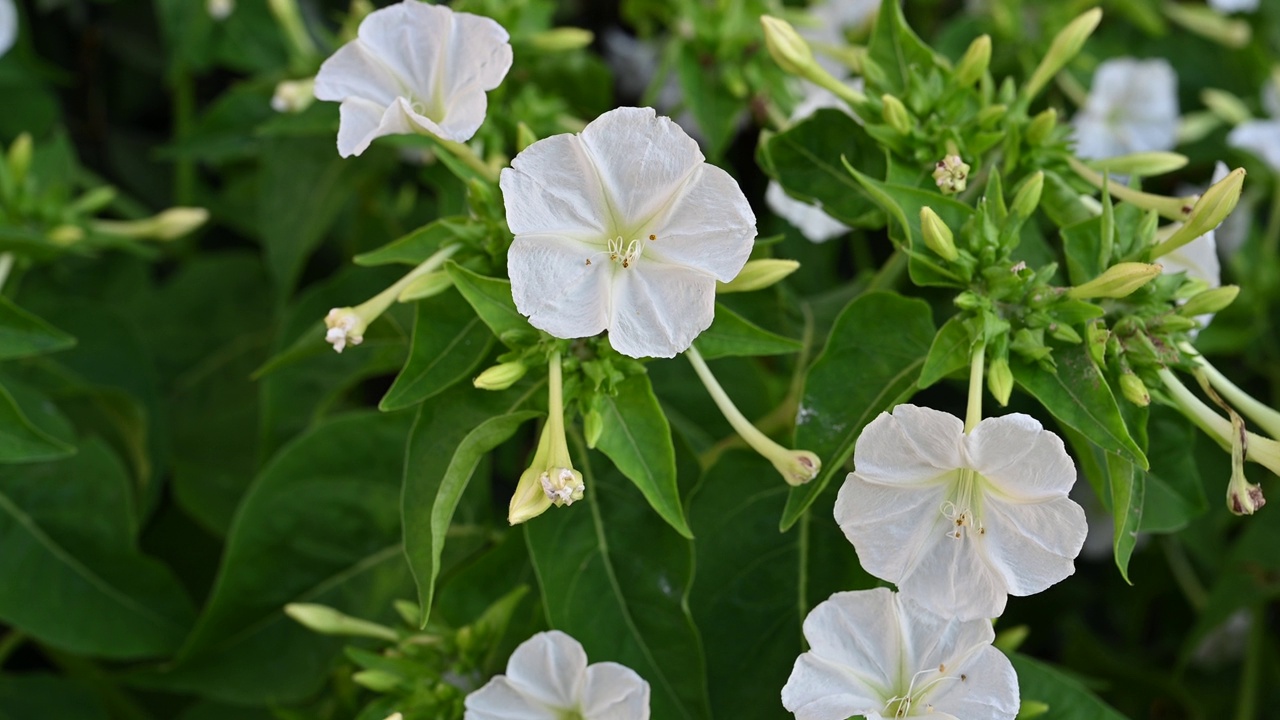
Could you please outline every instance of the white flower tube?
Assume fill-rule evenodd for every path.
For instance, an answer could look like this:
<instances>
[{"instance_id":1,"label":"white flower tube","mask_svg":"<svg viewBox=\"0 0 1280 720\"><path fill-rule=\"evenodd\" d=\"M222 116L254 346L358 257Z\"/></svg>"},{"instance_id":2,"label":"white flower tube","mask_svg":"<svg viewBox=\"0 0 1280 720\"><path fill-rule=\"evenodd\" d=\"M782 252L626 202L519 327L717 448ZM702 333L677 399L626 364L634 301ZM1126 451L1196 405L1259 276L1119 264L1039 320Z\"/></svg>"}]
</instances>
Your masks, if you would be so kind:
<instances>
[{"instance_id":1,"label":"white flower tube","mask_svg":"<svg viewBox=\"0 0 1280 720\"><path fill-rule=\"evenodd\" d=\"M486 685L467 696L465 720L563 720L567 718L586 720L649 720L649 684L631 669L617 663L607 662L588 665L584 648L569 635L555 630L536 634L517 648L509 659L505 674L493 678Z\"/></svg>"},{"instance_id":2,"label":"white flower tube","mask_svg":"<svg viewBox=\"0 0 1280 720\"><path fill-rule=\"evenodd\" d=\"M630 357L671 357L689 348L694 338L713 322L716 281L729 282L740 272L750 253L756 232L754 215L737 183L726 171L706 163L697 145L677 124L647 108L618 108L596 118L579 134L561 134L535 142L523 150L501 174L500 182L509 226L515 236L507 257L515 304L534 326L560 338L590 337L607 329L612 347Z\"/></svg>"},{"instance_id":3,"label":"white flower tube","mask_svg":"<svg viewBox=\"0 0 1280 720\"><path fill-rule=\"evenodd\" d=\"M1018 679L1009 660L991 645L995 632L987 619L966 621L940 616L885 588L862 591L837 593L814 608L803 623L804 635L811 649L799 656L781 695L783 705L800 720L840 720L857 715L876 720L916 717L974 720L1012 720L1019 711Z\"/></svg>"},{"instance_id":4,"label":"white flower tube","mask_svg":"<svg viewBox=\"0 0 1280 720\"><path fill-rule=\"evenodd\" d=\"M1002 614L1009 594L1024 596L1040 592L1071 575L1087 531L1084 512L1067 494L1076 480L1076 470L1060 439L1029 415L1015 414L981 420L967 435L961 419L938 410L901 404L890 414L884 412L865 428L855 445L855 470L841 487L835 509L835 517L868 573L897 584L902 592L934 612L963 619L991 618Z\"/></svg>"},{"instance_id":5,"label":"white flower tube","mask_svg":"<svg viewBox=\"0 0 1280 720\"><path fill-rule=\"evenodd\" d=\"M1176 74L1170 64L1161 59L1143 61L1130 58L1107 60L1098 66L1085 107L1073 120L1077 156L1089 159L1107 158L1130 153L1169 150L1176 146L1179 117Z\"/></svg>"},{"instance_id":6,"label":"white flower tube","mask_svg":"<svg viewBox=\"0 0 1280 720\"><path fill-rule=\"evenodd\" d=\"M405 1L371 13L360 23L357 39L346 44L323 63L314 83L317 99L341 102L338 150L343 157L361 154L376 137L393 134L422 133L461 143L471 138L483 122L487 107L486 92L498 87L512 64L512 52L507 31L490 18L453 11L442 5L431 5L415 0Z\"/></svg>"}]
</instances>

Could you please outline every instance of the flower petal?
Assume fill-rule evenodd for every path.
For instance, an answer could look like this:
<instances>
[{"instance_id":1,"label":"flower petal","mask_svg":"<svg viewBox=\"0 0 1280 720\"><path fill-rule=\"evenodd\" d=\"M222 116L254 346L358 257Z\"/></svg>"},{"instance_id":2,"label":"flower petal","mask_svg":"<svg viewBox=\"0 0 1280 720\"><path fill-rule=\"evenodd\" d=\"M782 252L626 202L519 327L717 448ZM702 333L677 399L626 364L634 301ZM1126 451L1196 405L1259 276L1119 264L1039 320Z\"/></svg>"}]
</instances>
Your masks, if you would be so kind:
<instances>
[{"instance_id":1,"label":"flower petal","mask_svg":"<svg viewBox=\"0 0 1280 720\"><path fill-rule=\"evenodd\" d=\"M569 635L553 630L536 634L516 648L508 662L506 676L509 682L522 694L550 707L567 710L576 709L582 696L587 665L587 656L581 645Z\"/></svg>"},{"instance_id":2,"label":"flower petal","mask_svg":"<svg viewBox=\"0 0 1280 720\"><path fill-rule=\"evenodd\" d=\"M767 204L773 212L797 228L806 239L816 243L825 242L848 232L850 228L824 212L820 204L810 204L792 197L775 181L770 181L766 189L765 198Z\"/></svg>"},{"instance_id":3,"label":"flower petal","mask_svg":"<svg viewBox=\"0 0 1280 720\"><path fill-rule=\"evenodd\" d=\"M643 226L660 211L667 207L693 171L702 165L704 158L696 142L669 118L657 116L652 108L623 107L606 112L588 124L579 136L599 175L615 219L613 227L628 240L638 236Z\"/></svg>"},{"instance_id":4,"label":"flower petal","mask_svg":"<svg viewBox=\"0 0 1280 720\"><path fill-rule=\"evenodd\" d=\"M1060 438L1043 427L1038 420L1021 413L983 419L966 439L966 449L973 467L1003 495L1023 501L1059 496L1064 498L1077 479L1075 467Z\"/></svg>"},{"instance_id":5,"label":"flower petal","mask_svg":"<svg viewBox=\"0 0 1280 720\"><path fill-rule=\"evenodd\" d=\"M948 677L964 679L942 681L926 700L936 711L966 720L1014 720L1019 710L1019 690L1017 676L1008 658L994 647L989 645L977 649L955 668L949 668Z\"/></svg>"},{"instance_id":6,"label":"flower petal","mask_svg":"<svg viewBox=\"0 0 1280 720\"><path fill-rule=\"evenodd\" d=\"M351 98L360 98L372 102L384 109L403 93L403 81L386 64L382 62L362 43L353 41L344 45L323 62L316 77L313 92L318 100L343 102Z\"/></svg>"},{"instance_id":7,"label":"flower petal","mask_svg":"<svg viewBox=\"0 0 1280 720\"><path fill-rule=\"evenodd\" d=\"M598 249L571 237L551 234L517 235L508 251L508 272L511 280L513 297L518 310L529 318L532 325L560 338L588 337L600 333L608 326L610 315L610 287L613 265L606 257L598 257L591 264L586 263Z\"/></svg>"},{"instance_id":8,"label":"flower petal","mask_svg":"<svg viewBox=\"0 0 1280 720\"><path fill-rule=\"evenodd\" d=\"M412 128L399 100L384 108L369 100L352 97L344 101L340 107L340 123L337 141L339 153L343 158L363 153L376 138L386 135L412 132Z\"/></svg>"},{"instance_id":9,"label":"flower petal","mask_svg":"<svg viewBox=\"0 0 1280 720\"><path fill-rule=\"evenodd\" d=\"M855 547L861 566L874 576L892 582L900 582L909 575L924 555L942 540L951 541L944 536L953 529L940 510L947 488L942 484L926 487L906 487L869 482L856 472L850 474L839 491L834 516L846 537Z\"/></svg>"},{"instance_id":10,"label":"flower petal","mask_svg":"<svg viewBox=\"0 0 1280 720\"><path fill-rule=\"evenodd\" d=\"M465 697L465 720L558 720L563 716L560 710L551 708L529 697L516 687L505 676L498 676L493 678L484 686Z\"/></svg>"},{"instance_id":11,"label":"flower petal","mask_svg":"<svg viewBox=\"0 0 1280 720\"><path fill-rule=\"evenodd\" d=\"M1272 170L1280 172L1280 119L1264 120L1250 120L1236 126L1227 136L1228 145L1251 152L1261 158Z\"/></svg>"},{"instance_id":12,"label":"flower petal","mask_svg":"<svg viewBox=\"0 0 1280 720\"><path fill-rule=\"evenodd\" d=\"M882 709L885 703L859 676L850 671L848 666L830 661L809 651L798 657L788 680L781 691L781 700L784 707L795 715L797 720L844 720L852 716L866 715Z\"/></svg>"},{"instance_id":13,"label":"flower petal","mask_svg":"<svg viewBox=\"0 0 1280 720\"><path fill-rule=\"evenodd\" d=\"M939 528L929 537L914 566L907 568L907 574L898 584L900 591L934 613L963 620L975 620L997 617L1003 613L1008 593L1005 577L988 561L985 537L966 527L957 536Z\"/></svg>"},{"instance_id":14,"label":"flower petal","mask_svg":"<svg viewBox=\"0 0 1280 720\"><path fill-rule=\"evenodd\" d=\"M13 0L0 0L0 56L6 54L16 42L18 31L18 14Z\"/></svg>"},{"instance_id":15,"label":"flower petal","mask_svg":"<svg viewBox=\"0 0 1280 720\"><path fill-rule=\"evenodd\" d=\"M697 335L710 326L714 315L715 293L715 278L700 271L662 263L643 257L631 268L614 269L612 303L608 325L610 343L618 352L631 357L672 357L688 349Z\"/></svg>"},{"instance_id":16,"label":"flower petal","mask_svg":"<svg viewBox=\"0 0 1280 720\"><path fill-rule=\"evenodd\" d=\"M756 234L755 217L737 182L723 170L707 163L694 169L666 209L646 228L640 228L640 234L646 238L651 234L657 235L654 241L646 240L645 253L665 262L697 269L712 275L723 282L731 281L742 268L751 252Z\"/></svg>"},{"instance_id":17,"label":"flower petal","mask_svg":"<svg viewBox=\"0 0 1280 720\"><path fill-rule=\"evenodd\" d=\"M515 157L510 167L501 171L500 182L509 227L515 236L530 234L568 234L585 240L590 239L600 243L602 250L610 232L610 209L602 193L595 168L578 138L568 133L539 140L527 147Z\"/></svg>"},{"instance_id":18,"label":"flower petal","mask_svg":"<svg viewBox=\"0 0 1280 720\"><path fill-rule=\"evenodd\" d=\"M591 720L647 720L650 716L650 685L633 670L616 662L595 663L587 668L581 708L584 718Z\"/></svg>"},{"instance_id":19,"label":"flower petal","mask_svg":"<svg viewBox=\"0 0 1280 720\"><path fill-rule=\"evenodd\" d=\"M1030 503L1007 503L989 497L984 508L983 521L986 531L983 537L993 567L1001 574L1010 594L1024 596L1039 593L1074 573L1074 560L1079 554L1088 532L1084 509L1065 496L1045 501Z\"/></svg>"},{"instance_id":20,"label":"flower petal","mask_svg":"<svg viewBox=\"0 0 1280 720\"><path fill-rule=\"evenodd\" d=\"M963 440L963 423L955 416L933 409L904 404L896 406L891 413L882 413L863 430L856 443L854 456L857 474L870 482L893 484L914 484L927 483L950 471L963 466L961 447Z\"/></svg>"}]
</instances>

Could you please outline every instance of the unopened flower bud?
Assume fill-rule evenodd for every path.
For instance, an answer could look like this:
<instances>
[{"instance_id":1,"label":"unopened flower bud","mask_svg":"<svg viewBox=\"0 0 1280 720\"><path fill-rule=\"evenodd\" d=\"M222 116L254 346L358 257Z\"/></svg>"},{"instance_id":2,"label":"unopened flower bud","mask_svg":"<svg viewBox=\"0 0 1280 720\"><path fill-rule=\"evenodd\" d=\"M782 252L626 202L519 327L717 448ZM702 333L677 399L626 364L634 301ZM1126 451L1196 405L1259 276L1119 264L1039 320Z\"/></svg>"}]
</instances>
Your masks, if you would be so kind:
<instances>
[{"instance_id":1,"label":"unopened flower bud","mask_svg":"<svg viewBox=\"0 0 1280 720\"><path fill-rule=\"evenodd\" d=\"M1192 297L1178 309L1179 314L1189 317L1220 312L1232 304L1240 292L1239 286L1233 285L1226 285L1213 289L1204 291Z\"/></svg>"},{"instance_id":2,"label":"unopened flower bud","mask_svg":"<svg viewBox=\"0 0 1280 720\"><path fill-rule=\"evenodd\" d=\"M1077 331L1071 325L1064 323L1053 323L1048 326L1051 336L1062 341L1074 344L1078 344L1084 341Z\"/></svg>"},{"instance_id":3,"label":"unopened flower bud","mask_svg":"<svg viewBox=\"0 0 1280 720\"><path fill-rule=\"evenodd\" d=\"M988 68L991 59L992 47L990 35L983 34L972 42L957 64L953 77L954 82L962 86L969 86L980 80Z\"/></svg>"},{"instance_id":4,"label":"unopened flower bud","mask_svg":"<svg viewBox=\"0 0 1280 720\"><path fill-rule=\"evenodd\" d=\"M206 12L212 19L219 22L227 19L235 11L235 0L206 0Z\"/></svg>"},{"instance_id":5,"label":"unopened flower bud","mask_svg":"<svg viewBox=\"0 0 1280 720\"><path fill-rule=\"evenodd\" d=\"M67 211L73 215L93 215L112 203L117 196L117 191L112 186L99 186L88 191L67 206Z\"/></svg>"},{"instance_id":6,"label":"unopened flower bud","mask_svg":"<svg viewBox=\"0 0 1280 720\"><path fill-rule=\"evenodd\" d=\"M1015 720L1031 720L1042 716L1049 712L1051 706L1043 701L1031 700L1022 700Z\"/></svg>"},{"instance_id":7,"label":"unopened flower bud","mask_svg":"<svg viewBox=\"0 0 1280 720\"><path fill-rule=\"evenodd\" d=\"M439 270L426 273L415 278L397 295L397 302L405 303L437 295L453 286L452 277L445 270Z\"/></svg>"},{"instance_id":8,"label":"unopened flower bud","mask_svg":"<svg viewBox=\"0 0 1280 720\"><path fill-rule=\"evenodd\" d=\"M1266 503L1260 486L1247 481L1244 472L1244 463L1247 456L1247 449L1248 436L1241 418L1233 413L1232 418L1230 443L1231 447L1232 473L1227 492L1227 503L1229 511L1236 515L1252 515Z\"/></svg>"},{"instance_id":9,"label":"unopened flower bud","mask_svg":"<svg viewBox=\"0 0 1280 720\"><path fill-rule=\"evenodd\" d=\"M537 136L532 130L523 120L517 123L516 134L517 152L521 152L526 148L538 140Z\"/></svg>"},{"instance_id":10,"label":"unopened flower bud","mask_svg":"<svg viewBox=\"0 0 1280 720\"><path fill-rule=\"evenodd\" d=\"M995 104L982 109L976 116L975 121L982 129L989 129L1006 116L1009 108L1003 104Z\"/></svg>"},{"instance_id":11,"label":"unopened flower bud","mask_svg":"<svg viewBox=\"0 0 1280 720\"><path fill-rule=\"evenodd\" d=\"M1228 124L1234 126L1252 119L1252 115L1243 101L1235 95L1226 91L1214 88L1206 88L1201 91L1200 98L1204 105L1216 116Z\"/></svg>"},{"instance_id":12,"label":"unopened flower bud","mask_svg":"<svg viewBox=\"0 0 1280 720\"><path fill-rule=\"evenodd\" d=\"M960 257L954 241L953 233L936 213L929 206L923 206L920 211L921 232L926 246L949 262L956 260Z\"/></svg>"},{"instance_id":13,"label":"unopened flower bud","mask_svg":"<svg viewBox=\"0 0 1280 720\"><path fill-rule=\"evenodd\" d=\"M55 227L50 230L47 235L47 239L55 245L65 247L79 242L84 239L85 233L84 229L76 225L68 224L63 224Z\"/></svg>"},{"instance_id":14,"label":"unopened flower bud","mask_svg":"<svg viewBox=\"0 0 1280 720\"><path fill-rule=\"evenodd\" d=\"M16 137L8 149L6 161L8 165L10 175L15 186L20 186L24 181L32 160L33 150L33 142L32 137L28 132L23 132Z\"/></svg>"},{"instance_id":15,"label":"unopened flower bud","mask_svg":"<svg viewBox=\"0 0 1280 720\"><path fill-rule=\"evenodd\" d=\"M1050 137L1057 124L1057 111L1052 107L1037 114L1028 125L1025 134L1026 141L1031 145L1036 146L1043 145Z\"/></svg>"},{"instance_id":16,"label":"unopened flower bud","mask_svg":"<svg viewBox=\"0 0 1280 720\"><path fill-rule=\"evenodd\" d=\"M272 109L280 113L299 113L307 109L315 100L314 91L315 77L298 80L286 80L277 84L271 100Z\"/></svg>"},{"instance_id":17,"label":"unopened flower bud","mask_svg":"<svg viewBox=\"0 0 1280 720\"><path fill-rule=\"evenodd\" d=\"M1190 213L1184 224L1170 237L1151 250L1151 258L1157 258L1187 244L1214 229L1228 217L1235 208L1241 195L1245 174L1244 168L1238 168L1231 172L1222 180L1209 187L1194 204Z\"/></svg>"},{"instance_id":18,"label":"unopened flower bud","mask_svg":"<svg viewBox=\"0 0 1280 720\"><path fill-rule=\"evenodd\" d=\"M1149 405L1151 400L1149 392L1142 380L1135 374L1131 371L1121 373L1119 381L1120 386L1123 396L1130 402L1139 407L1145 407Z\"/></svg>"},{"instance_id":19,"label":"unopened flower bud","mask_svg":"<svg viewBox=\"0 0 1280 720\"><path fill-rule=\"evenodd\" d=\"M971 168L958 155L947 155L935 165L935 169L932 175L941 191L947 195L961 192L967 187L967 178Z\"/></svg>"},{"instance_id":20,"label":"unopened flower bud","mask_svg":"<svg viewBox=\"0 0 1280 720\"><path fill-rule=\"evenodd\" d=\"M1251 515L1266 504L1265 498L1259 485L1251 483L1245 483L1238 488L1233 484L1229 486L1228 497L1228 508L1234 515Z\"/></svg>"},{"instance_id":21,"label":"unopened flower bud","mask_svg":"<svg viewBox=\"0 0 1280 720\"><path fill-rule=\"evenodd\" d=\"M1237 49L1248 45L1252 36L1252 30L1249 24L1242 20L1229 17L1210 7L1179 3L1166 3L1161 6L1167 17L1188 30L1230 49Z\"/></svg>"},{"instance_id":22,"label":"unopened flower bud","mask_svg":"<svg viewBox=\"0 0 1280 720\"><path fill-rule=\"evenodd\" d=\"M367 321L351 307L331 309L325 318L326 332L325 341L333 345L335 352L341 353L347 345L360 345L363 340L363 334L367 327Z\"/></svg>"},{"instance_id":23,"label":"unopened flower bud","mask_svg":"<svg viewBox=\"0 0 1280 720\"><path fill-rule=\"evenodd\" d=\"M599 410L593 407L584 415L583 424L583 434L588 448L595 449L603 430L603 417Z\"/></svg>"},{"instance_id":24,"label":"unopened flower bud","mask_svg":"<svg viewBox=\"0 0 1280 720\"><path fill-rule=\"evenodd\" d=\"M594 39L593 33L589 30L573 27L559 27L534 34L530 39L531 45L537 50L544 52L565 52L581 49L590 45Z\"/></svg>"},{"instance_id":25,"label":"unopened flower bud","mask_svg":"<svg viewBox=\"0 0 1280 720\"><path fill-rule=\"evenodd\" d=\"M1190 317L1185 317L1179 314L1168 313L1147 322L1148 329L1156 332L1167 333L1186 332L1194 329L1198 327L1198 323Z\"/></svg>"},{"instance_id":26,"label":"unopened flower bud","mask_svg":"<svg viewBox=\"0 0 1280 720\"><path fill-rule=\"evenodd\" d=\"M896 97L890 94L885 94L881 96L882 104L882 116L885 122L896 132L901 135L909 135L913 125L910 114L904 104Z\"/></svg>"},{"instance_id":27,"label":"unopened flower bud","mask_svg":"<svg viewBox=\"0 0 1280 720\"><path fill-rule=\"evenodd\" d=\"M356 684L379 693L388 693L396 689L402 682L401 676L382 670L363 670L353 674L352 679Z\"/></svg>"},{"instance_id":28,"label":"unopened flower bud","mask_svg":"<svg viewBox=\"0 0 1280 720\"><path fill-rule=\"evenodd\" d=\"M349 616L333 608L324 605L305 603L293 603L285 606L284 610L287 615L309 629L320 634L376 638L395 642L399 639L398 634L390 628L362 619Z\"/></svg>"},{"instance_id":29,"label":"unopened flower bud","mask_svg":"<svg viewBox=\"0 0 1280 720\"><path fill-rule=\"evenodd\" d=\"M1122 298L1129 295L1159 275L1162 269L1159 265L1135 262L1123 262L1110 267L1101 275L1079 286L1067 290L1067 296L1076 299L1107 298Z\"/></svg>"},{"instance_id":30,"label":"unopened flower bud","mask_svg":"<svg viewBox=\"0 0 1280 720\"><path fill-rule=\"evenodd\" d=\"M1159 176L1185 167L1189 161L1185 155L1173 152L1154 151L1127 154L1108 158L1090 161L1090 165L1098 171L1116 174L1147 176Z\"/></svg>"},{"instance_id":31,"label":"unopened flower bud","mask_svg":"<svg viewBox=\"0 0 1280 720\"><path fill-rule=\"evenodd\" d=\"M483 390L498 391L508 389L523 377L527 371L527 366L521 361L510 361L489 367L473 380L473 385L477 388Z\"/></svg>"},{"instance_id":32,"label":"unopened flower bud","mask_svg":"<svg viewBox=\"0 0 1280 720\"><path fill-rule=\"evenodd\" d=\"M727 283L717 281L716 288L716 294L722 294L754 291L772 286L794 272L800 267L800 263L796 260L767 258L748 261L736 277Z\"/></svg>"},{"instance_id":33,"label":"unopened flower bud","mask_svg":"<svg viewBox=\"0 0 1280 720\"><path fill-rule=\"evenodd\" d=\"M1047 53L1035 70L1023 89L1024 98L1028 100L1035 97L1060 70L1081 51L1086 41L1096 28L1101 20L1102 12L1100 8L1094 8L1083 13L1068 24L1053 40Z\"/></svg>"},{"instance_id":34,"label":"unopened flower bud","mask_svg":"<svg viewBox=\"0 0 1280 720\"><path fill-rule=\"evenodd\" d=\"M1020 218L1028 218L1034 213L1040 202L1044 184L1044 171L1037 171L1026 179L1016 191L1010 207L1010 213L1014 216Z\"/></svg>"},{"instance_id":35,"label":"unopened flower bud","mask_svg":"<svg viewBox=\"0 0 1280 720\"><path fill-rule=\"evenodd\" d=\"M551 500L541 486L540 476L545 474L545 469L538 467L531 467L523 472L509 504L508 520L510 525L517 525L540 515L551 507Z\"/></svg>"},{"instance_id":36,"label":"unopened flower bud","mask_svg":"<svg viewBox=\"0 0 1280 720\"><path fill-rule=\"evenodd\" d=\"M784 20L768 15L761 15L761 22L764 29L766 46L770 54L782 69L790 74L803 76L815 61L812 51L808 44L798 33L792 25Z\"/></svg>"},{"instance_id":37,"label":"unopened flower bud","mask_svg":"<svg viewBox=\"0 0 1280 720\"><path fill-rule=\"evenodd\" d=\"M1196 143L1203 139L1216 130L1222 125L1222 121L1218 115L1211 111L1199 111L1185 114L1179 120L1176 135L1176 145L1184 146Z\"/></svg>"},{"instance_id":38,"label":"unopened flower bud","mask_svg":"<svg viewBox=\"0 0 1280 720\"><path fill-rule=\"evenodd\" d=\"M197 207L174 207L161 212L154 216L140 220L125 221L109 220L93 220L92 227L100 232L140 239L149 239L167 241L181 237L197 229L209 219L209 213L206 209Z\"/></svg>"},{"instance_id":39,"label":"unopened flower bud","mask_svg":"<svg viewBox=\"0 0 1280 720\"><path fill-rule=\"evenodd\" d=\"M997 357L992 360L988 367L987 378L988 389L1001 407L1007 406L1013 388L1014 380L1007 358Z\"/></svg>"}]
</instances>

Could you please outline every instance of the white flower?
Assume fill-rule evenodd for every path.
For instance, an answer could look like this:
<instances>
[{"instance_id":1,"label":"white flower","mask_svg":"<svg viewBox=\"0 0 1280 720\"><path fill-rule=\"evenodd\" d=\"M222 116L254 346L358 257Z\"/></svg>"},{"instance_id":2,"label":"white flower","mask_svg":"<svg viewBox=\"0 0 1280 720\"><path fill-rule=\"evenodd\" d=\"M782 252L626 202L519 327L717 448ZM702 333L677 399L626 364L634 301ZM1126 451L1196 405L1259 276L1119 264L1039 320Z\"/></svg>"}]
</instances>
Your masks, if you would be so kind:
<instances>
[{"instance_id":1,"label":"white flower","mask_svg":"<svg viewBox=\"0 0 1280 720\"><path fill-rule=\"evenodd\" d=\"M299 80L285 80L277 84L270 103L273 110L280 113L299 113L304 111L311 105L315 98L313 92L315 81L313 77Z\"/></svg>"},{"instance_id":2,"label":"white flower","mask_svg":"<svg viewBox=\"0 0 1280 720\"><path fill-rule=\"evenodd\" d=\"M415 0L405 1L371 13L360 23L357 39L346 44L324 62L316 78L315 95L318 99L341 102L338 146L341 156L360 155L376 137L393 134L422 133L461 143L471 138L483 122L487 106L486 91L498 87L511 65L512 53L507 32L493 19L454 11L442 5L431 5Z\"/></svg>"},{"instance_id":3,"label":"white flower","mask_svg":"<svg viewBox=\"0 0 1280 720\"><path fill-rule=\"evenodd\" d=\"M206 11L212 19L219 22L227 19L235 11L235 0L206 0Z\"/></svg>"},{"instance_id":4,"label":"white flower","mask_svg":"<svg viewBox=\"0 0 1280 720\"><path fill-rule=\"evenodd\" d=\"M596 118L579 135L563 134L540 140L520 153L500 178L509 227L515 236L508 255L508 270L517 309L535 326L559 338L590 337L608 328L610 342L617 351L632 357L670 357L687 349L713 319L716 281L731 281L745 264L755 238L755 218L735 180L723 170L706 163L696 144L677 124L647 108L618 108Z\"/></svg>"},{"instance_id":5,"label":"white flower","mask_svg":"<svg viewBox=\"0 0 1280 720\"><path fill-rule=\"evenodd\" d=\"M1258 156L1275 172L1280 172L1280 95L1275 82L1268 82L1263 89L1263 104L1271 117L1263 120L1248 120L1238 125L1228 134L1227 142L1230 146L1250 152Z\"/></svg>"},{"instance_id":6,"label":"white flower","mask_svg":"<svg viewBox=\"0 0 1280 720\"><path fill-rule=\"evenodd\" d=\"M891 414L884 412L866 427L855 444L855 466L839 493L834 515L868 573L898 584L901 591L937 613L967 619L998 617L1003 611L1009 594L1021 596L1037 593L1069 576L1087 533L1084 511L1066 496L1077 478L1075 468L1060 439L1028 415L1014 414L982 420L967 436L959 418L937 410L899 404Z\"/></svg>"},{"instance_id":7,"label":"white flower","mask_svg":"<svg viewBox=\"0 0 1280 720\"><path fill-rule=\"evenodd\" d=\"M1171 150L1175 146L1179 117L1176 74L1168 62L1160 59L1142 61L1131 58L1120 58L1103 62L1098 68L1085 107L1073 120L1077 156L1084 158L1105 158L1136 152Z\"/></svg>"},{"instance_id":8,"label":"white flower","mask_svg":"<svg viewBox=\"0 0 1280 720\"><path fill-rule=\"evenodd\" d=\"M970 720L1013 720L1019 709L1018 681L1010 661L990 644L995 636L989 620L948 620L885 588L862 591L838 593L816 606L804 621L803 631L811 649L799 657L782 692L782 704L800 720L841 720L856 715L876 720L916 717Z\"/></svg>"},{"instance_id":9,"label":"white flower","mask_svg":"<svg viewBox=\"0 0 1280 720\"><path fill-rule=\"evenodd\" d=\"M570 718L585 720L649 720L649 684L631 669L616 663L606 662L587 665L587 657L581 645L567 634L555 630L537 634L519 646L510 657L505 674L494 677L486 685L467 696L465 720L563 720Z\"/></svg>"},{"instance_id":10,"label":"white flower","mask_svg":"<svg viewBox=\"0 0 1280 720\"><path fill-rule=\"evenodd\" d=\"M820 243L847 233L851 228L822 211L821 203L809 203L790 197L777 181L770 180L765 195L765 202L773 212L794 226L811 242ZM806 81L804 87L805 95L790 117L789 122L796 123L810 116L820 108L835 108L851 114L847 105L831 92ZM860 78L848 84L861 90L862 82Z\"/></svg>"},{"instance_id":11,"label":"white flower","mask_svg":"<svg viewBox=\"0 0 1280 720\"><path fill-rule=\"evenodd\" d=\"M16 42L18 31L18 17L16 7L13 0L0 0L0 56L5 55Z\"/></svg>"},{"instance_id":12,"label":"white flower","mask_svg":"<svg viewBox=\"0 0 1280 720\"><path fill-rule=\"evenodd\" d=\"M1252 12L1257 10L1259 6L1259 0L1209 0L1208 3L1213 9L1221 13L1248 12Z\"/></svg>"},{"instance_id":13,"label":"white flower","mask_svg":"<svg viewBox=\"0 0 1280 720\"><path fill-rule=\"evenodd\" d=\"M845 49L849 44L846 39L846 30L860 30L869 26L879 11L881 0L826 0L809 7L811 22L803 23L797 27L799 34L815 47L815 58L819 65L838 78L847 77L851 71L847 65L822 51L824 46L834 48Z\"/></svg>"}]
</instances>

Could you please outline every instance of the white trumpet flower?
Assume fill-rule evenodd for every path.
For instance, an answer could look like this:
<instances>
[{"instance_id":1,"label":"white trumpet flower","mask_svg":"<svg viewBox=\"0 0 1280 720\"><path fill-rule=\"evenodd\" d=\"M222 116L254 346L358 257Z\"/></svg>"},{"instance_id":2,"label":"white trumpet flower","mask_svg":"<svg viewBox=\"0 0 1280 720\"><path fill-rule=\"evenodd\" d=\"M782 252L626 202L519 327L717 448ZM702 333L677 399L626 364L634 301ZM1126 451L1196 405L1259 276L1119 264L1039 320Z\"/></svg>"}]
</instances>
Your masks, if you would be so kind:
<instances>
[{"instance_id":1,"label":"white trumpet flower","mask_svg":"<svg viewBox=\"0 0 1280 720\"><path fill-rule=\"evenodd\" d=\"M1171 150L1176 144L1179 113L1177 94L1177 77L1171 65L1163 59L1141 60L1130 58L1118 58L1100 63L1094 77L1092 87L1083 109L1073 120L1077 156L1089 159L1100 159L1138 152Z\"/></svg>"}]
</instances>

